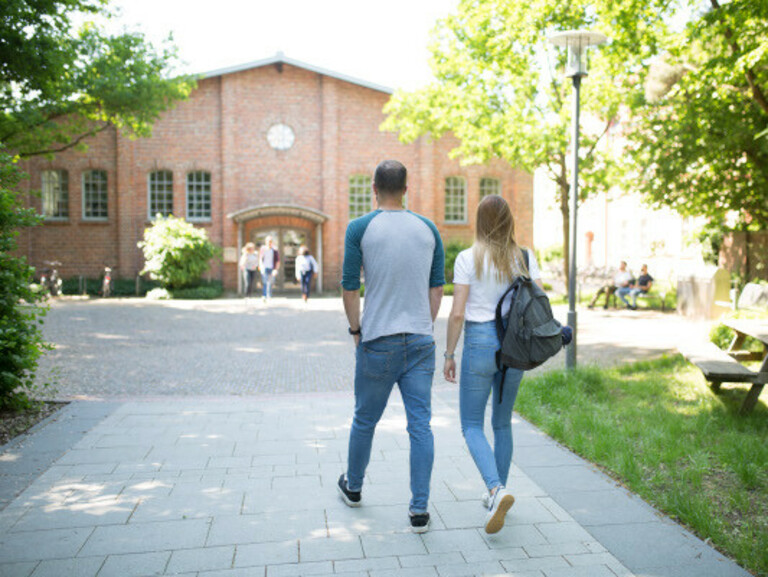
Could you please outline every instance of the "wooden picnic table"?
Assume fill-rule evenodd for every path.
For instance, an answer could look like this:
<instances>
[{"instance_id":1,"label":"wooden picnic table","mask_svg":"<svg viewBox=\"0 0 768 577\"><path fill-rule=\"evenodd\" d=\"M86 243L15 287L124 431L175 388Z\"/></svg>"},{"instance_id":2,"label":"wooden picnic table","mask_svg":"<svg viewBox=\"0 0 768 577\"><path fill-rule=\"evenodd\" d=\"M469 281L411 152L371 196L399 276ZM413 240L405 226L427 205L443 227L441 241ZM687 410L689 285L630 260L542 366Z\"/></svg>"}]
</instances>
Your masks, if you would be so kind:
<instances>
[{"instance_id":1,"label":"wooden picnic table","mask_svg":"<svg viewBox=\"0 0 768 577\"><path fill-rule=\"evenodd\" d=\"M723 323L736 333L734 338L728 350L728 354L737 361L762 361L761 366L755 375L751 388L742 406L741 413L749 413L755 405L764 386L768 379L768 320L727 319ZM763 346L763 352L747 351L742 348L747 337L751 337L761 342Z\"/></svg>"},{"instance_id":2,"label":"wooden picnic table","mask_svg":"<svg viewBox=\"0 0 768 577\"><path fill-rule=\"evenodd\" d=\"M736 333L728 351L723 351L711 342L701 345L685 345L680 347L686 358L700 369L714 391L718 391L722 383L750 383L751 387L741 407L740 412L746 414L752 411L768 379L768 321L731 319L722 322ZM755 338L763 344L763 352L745 350L744 345L747 336ZM758 371L754 371L742 364L745 361L761 361L762 365Z\"/></svg>"}]
</instances>

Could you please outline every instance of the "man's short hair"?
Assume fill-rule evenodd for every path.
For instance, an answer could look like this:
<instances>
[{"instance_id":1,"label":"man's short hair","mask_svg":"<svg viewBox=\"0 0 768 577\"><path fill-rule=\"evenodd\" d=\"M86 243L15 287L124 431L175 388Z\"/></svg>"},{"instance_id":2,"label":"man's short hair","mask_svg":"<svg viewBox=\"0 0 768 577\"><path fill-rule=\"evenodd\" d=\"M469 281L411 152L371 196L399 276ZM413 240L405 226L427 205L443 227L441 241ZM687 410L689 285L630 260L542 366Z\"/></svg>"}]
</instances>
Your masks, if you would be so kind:
<instances>
[{"instance_id":1,"label":"man's short hair","mask_svg":"<svg viewBox=\"0 0 768 577\"><path fill-rule=\"evenodd\" d=\"M384 160L376 168L374 175L374 182L377 192L384 194L400 194L405 192L407 184L407 169L401 162L394 160Z\"/></svg>"}]
</instances>

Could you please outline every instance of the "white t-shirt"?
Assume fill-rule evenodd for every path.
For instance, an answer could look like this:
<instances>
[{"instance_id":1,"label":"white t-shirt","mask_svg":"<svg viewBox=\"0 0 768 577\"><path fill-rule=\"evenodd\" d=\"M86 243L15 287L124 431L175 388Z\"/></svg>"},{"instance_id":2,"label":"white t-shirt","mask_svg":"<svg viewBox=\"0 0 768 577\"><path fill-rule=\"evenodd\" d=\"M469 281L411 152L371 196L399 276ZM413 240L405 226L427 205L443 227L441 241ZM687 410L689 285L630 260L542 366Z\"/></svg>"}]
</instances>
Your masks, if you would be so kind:
<instances>
[{"instance_id":1,"label":"white t-shirt","mask_svg":"<svg viewBox=\"0 0 768 577\"><path fill-rule=\"evenodd\" d=\"M630 271L618 271L614 278L614 286L619 287L624 286L629 283L632 277Z\"/></svg>"},{"instance_id":2,"label":"white t-shirt","mask_svg":"<svg viewBox=\"0 0 768 577\"><path fill-rule=\"evenodd\" d=\"M508 288L510 283L497 281L495 275L489 270L491 266L486 259L486 266L482 281L477 279L475 272L473 247L463 251L457 256L454 266L454 284L469 285L469 294L465 311L465 320L475 322L486 322L495 320L495 311L499 300ZM529 261L529 271L531 279L535 281L541 278L541 273L534 255L531 250L527 250Z\"/></svg>"}]
</instances>

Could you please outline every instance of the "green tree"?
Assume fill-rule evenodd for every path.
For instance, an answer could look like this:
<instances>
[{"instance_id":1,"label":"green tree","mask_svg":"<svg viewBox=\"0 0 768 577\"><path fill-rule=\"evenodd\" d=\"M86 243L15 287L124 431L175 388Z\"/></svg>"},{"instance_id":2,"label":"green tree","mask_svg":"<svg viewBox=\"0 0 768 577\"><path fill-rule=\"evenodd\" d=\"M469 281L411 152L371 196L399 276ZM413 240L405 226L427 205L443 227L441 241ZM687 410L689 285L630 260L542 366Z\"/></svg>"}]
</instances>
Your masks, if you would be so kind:
<instances>
[{"instance_id":1,"label":"green tree","mask_svg":"<svg viewBox=\"0 0 768 577\"><path fill-rule=\"evenodd\" d=\"M512 165L530 171L543 166L557 186L564 233L565 274L567 278L569 246L569 160L572 83L562 75L566 52L549 47L545 36L552 31L580 28L599 29L610 37L612 42L591 53L590 74L581 91L584 116L598 122L583 123L580 171L580 194L584 197L610 183L616 162L601 143L616 119L628 91L637 90L632 81L633 68L658 51L658 36L665 28L658 16L669 0L533 0L518 2L511 0L461 0L456 13L438 22L433 34L431 67L437 80L420 91L395 93L384 109L389 115L382 128L399 132L400 140L409 142L426 133L436 138L450 132L460 140L452 154L466 164L482 163L493 157L504 159Z\"/></svg>"},{"instance_id":2,"label":"green tree","mask_svg":"<svg viewBox=\"0 0 768 577\"><path fill-rule=\"evenodd\" d=\"M147 136L160 114L188 96L196 84L190 76L171 76L177 52L169 40L160 50L146 42L142 34L126 32L118 35L107 35L92 23L85 23L76 33L72 33L74 13L110 17L105 0L4 0L0 33L0 143L20 156L50 155L75 147L85 147L86 138L113 126L137 136Z\"/></svg>"},{"instance_id":3,"label":"green tree","mask_svg":"<svg viewBox=\"0 0 768 577\"><path fill-rule=\"evenodd\" d=\"M85 148L88 137L113 125L133 136L146 136L160 114L188 95L195 86L192 77L171 75L175 51L169 41L159 51L146 42L141 34L131 32L109 37L92 24L85 24L75 34L73 23L74 15L109 17L106 0L3 0L0 15L0 408L24 407L30 403L38 359L47 346L42 339L39 327L46 309L40 305L41 296L29 287L34 272L24 259L15 255L17 229L36 225L40 219L23 204L16 189L22 177L17 165L18 159L38 155L51 155L72 148Z\"/></svg>"},{"instance_id":4,"label":"green tree","mask_svg":"<svg viewBox=\"0 0 768 577\"><path fill-rule=\"evenodd\" d=\"M39 304L45 297L44 291L36 291L30 284L34 271L22 257L13 256L17 246L16 240L20 228L34 226L40 218L33 210L24 208L20 194L16 189L21 179L25 176L19 169L15 161L8 154L0 152L0 410L28 408L31 403L30 394L35 390L35 377L39 356L48 348L43 339L40 328L40 324L47 308Z\"/></svg>"},{"instance_id":5,"label":"green tree","mask_svg":"<svg viewBox=\"0 0 768 577\"><path fill-rule=\"evenodd\" d=\"M768 125L768 3L764 0L734 0L721 4L716 0L690 1L688 8L690 16L685 25L669 36L664 46L665 54L640 71L646 89L632 104L632 130L628 133L632 183L656 206L670 206L685 215L704 215L718 223L729 210L738 215L738 227L765 228L768 221L768 140L765 136Z\"/></svg>"},{"instance_id":6,"label":"green tree","mask_svg":"<svg viewBox=\"0 0 768 577\"><path fill-rule=\"evenodd\" d=\"M158 215L151 227L145 229L143 240L137 244L144 252L145 264L142 274L149 273L151 278L160 282L164 288L172 290L193 286L199 282L203 274L209 269L211 259L220 255L220 249L209 240L206 231L191 224L182 218L176 218L172 216L164 217Z\"/></svg>"}]
</instances>

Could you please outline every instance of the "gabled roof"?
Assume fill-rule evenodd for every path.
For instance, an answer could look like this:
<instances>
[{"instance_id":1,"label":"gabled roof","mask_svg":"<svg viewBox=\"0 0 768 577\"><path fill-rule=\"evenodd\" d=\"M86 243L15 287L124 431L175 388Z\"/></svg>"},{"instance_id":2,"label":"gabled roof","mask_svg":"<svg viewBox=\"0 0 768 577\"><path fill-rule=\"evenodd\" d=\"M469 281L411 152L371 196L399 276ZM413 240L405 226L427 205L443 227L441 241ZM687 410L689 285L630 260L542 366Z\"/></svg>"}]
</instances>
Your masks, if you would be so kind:
<instances>
[{"instance_id":1,"label":"gabled roof","mask_svg":"<svg viewBox=\"0 0 768 577\"><path fill-rule=\"evenodd\" d=\"M286 57L282 52L278 52L276 55L268 58L247 63L225 68L215 70L202 74L203 78L208 78L215 77L270 65L274 65L285 64L300 68L326 76L388 94L392 94L395 91L391 88L352 77L319 67Z\"/></svg>"}]
</instances>

